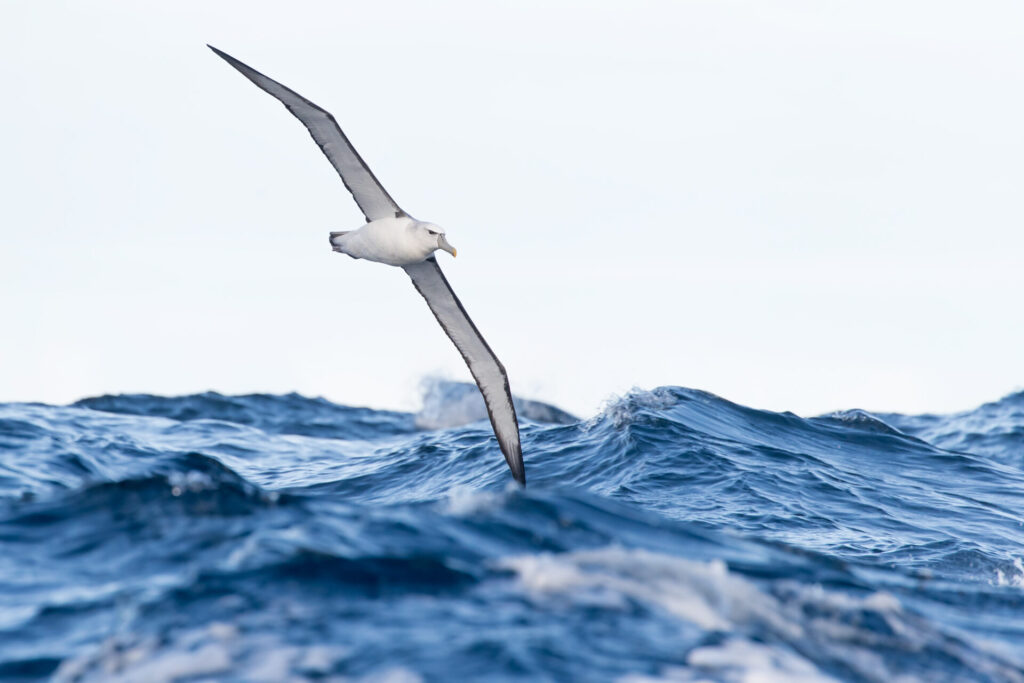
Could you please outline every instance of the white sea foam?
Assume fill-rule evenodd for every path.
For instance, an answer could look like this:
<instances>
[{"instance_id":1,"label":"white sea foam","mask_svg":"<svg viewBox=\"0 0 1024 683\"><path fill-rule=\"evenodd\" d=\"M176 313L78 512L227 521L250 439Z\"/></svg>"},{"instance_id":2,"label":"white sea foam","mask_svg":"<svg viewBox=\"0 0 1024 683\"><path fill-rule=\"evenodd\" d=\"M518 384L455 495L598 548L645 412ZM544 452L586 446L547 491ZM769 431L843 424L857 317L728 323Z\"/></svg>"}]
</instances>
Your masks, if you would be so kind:
<instances>
[{"instance_id":1,"label":"white sea foam","mask_svg":"<svg viewBox=\"0 0 1024 683\"><path fill-rule=\"evenodd\" d=\"M231 657L227 648L222 642L210 642L194 648L177 648L158 650L154 641L150 640L131 646L124 646L115 639L109 639L96 653L66 660L62 663L53 676L55 683L104 681L110 683L173 683L181 680L227 672L231 665Z\"/></svg>"},{"instance_id":2,"label":"white sea foam","mask_svg":"<svg viewBox=\"0 0 1024 683\"><path fill-rule=\"evenodd\" d=\"M456 486L451 489L446 497L439 505L443 513L459 517L471 516L500 506L506 498L508 492L519 486L513 482L510 482L504 493L482 490L475 490L465 486Z\"/></svg>"},{"instance_id":3,"label":"white sea foam","mask_svg":"<svg viewBox=\"0 0 1024 683\"><path fill-rule=\"evenodd\" d=\"M409 669L402 667L391 667L369 674L366 676L358 679L358 683L423 683L424 679L417 673Z\"/></svg>"},{"instance_id":4,"label":"white sea foam","mask_svg":"<svg viewBox=\"0 0 1024 683\"><path fill-rule=\"evenodd\" d=\"M1000 586L1008 586L1024 588L1024 561L1019 557L1013 558L1013 569L1009 573L1005 573L1000 569L996 568L996 574L995 585Z\"/></svg>"},{"instance_id":5,"label":"white sea foam","mask_svg":"<svg viewBox=\"0 0 1024 683\"><path fill-rule=\"evenodd\" d=\"M616 428L622 427L634 420L638 412L645 409L660 410L670 408L678 402L678 398L668 387L660 387L653 390L645 390L635 387L623 395L610 397L604 402L596 415L584 424L588 428L593 426L603 419L610 419Z\"/></svg>"},{"instance_id":6,"label":"white sea foam","mask_svg":"<svg viewBox=\"0 0 1024 683\"><path fill-rule=\"evenodd\" d=\"M733 638L719 645L698 647L690 651L686 659L687 667L664 667L655 677L648 674L630 674L619 678L617 683L709 683L713 681L723 683L836 683L836 679L821 672L805 658L781 648L772 647L745 639Z\"/></svg>"},{"instance_id":7,"label":"white sea foam","mask_svg":"<svg viewBox=\"0 0 1024 683\"><path fill-rule=\"evenodd\" d=\"M793 638L800 638L801 625L779 618L779 607L773 598L759 591L756 586L729 572L724 562L717 560L705 563L641 550L610 547L602 549L558 554L527 555L504 559L500 565L517 573L521 583L529 592L546 600L559 594L571 596L575 600L593 600L596 596L602 603L613 602L616 596L631 599L665 611L708 630L729 630L736 623L762 623Z\"/></svg>"},{"instance_id":8,"label":"white sea foam","mask_svg":"<svg viewBox=\"0 0 1024 683\"><path fill-rule=\"evenodd\" d=\"M865 680L910 682L917 679L897 676L888 666L881 651L923 651L932 646L950 654L968 670L977 671L997 680L1024 682L1017 666L1001 657L990 658L964 646L923 619L905 611L897 598L888 592L876 592L863 597L793 582L778 583L770 595L752 582L732 572L720 561L700 562L642 550L608 547L600 549L553 554L524 555L503 559L499 565L514 572L521 587L544 609L580 606L619 610L638 603L670 614L706 630L730 635L724 644L698 647L686 654L687 667L663 670L655 679L644 673L625 677L622 682L719 680L753 683L772 681L831 681L798 653L809 648L842 664ZM873 629L865 624L867 614L886 623L886 629ZM749 637L754 633L771 644L757 643Z\"/></svg>"},{"instance_id":9,"label":"white sea foam","mask_svg":"<svg viewBox=\"0 0 1024 683\"><path fill-rule=\"evenodd\" d=\"M421 429L446 429L488 419L488 413L482 396L477 386L470 383L456 382L434 377L426 377L421 383L422 407L415 417L415 425ZM519 418L550 424L568 424L578 421L575 417L559 408L539 401L524 399L518 396L513 396L514 405Z\"/></svg>"},{"instance_id":10,"label":"white sea foam","mask_svg":"<svg viewBox=\"0 0 1024 683\"><path fill-rule=\"evenodd\" d=\"M235 625L214 622L205 626L181 633L168 643L152 638L134 640L124 636L110 638L97 650L63 661L51 679L56 683L171 683L200 679L215 680L230 674L230 678L265 683L315 680L324 683L421 683L422 677L405 668L384 668L357 679L329 675L335 664L350 654L348 649L330 645L296 646L282 642L277 636L261 635L241 637Z\"/></svg>"}]
</instances>

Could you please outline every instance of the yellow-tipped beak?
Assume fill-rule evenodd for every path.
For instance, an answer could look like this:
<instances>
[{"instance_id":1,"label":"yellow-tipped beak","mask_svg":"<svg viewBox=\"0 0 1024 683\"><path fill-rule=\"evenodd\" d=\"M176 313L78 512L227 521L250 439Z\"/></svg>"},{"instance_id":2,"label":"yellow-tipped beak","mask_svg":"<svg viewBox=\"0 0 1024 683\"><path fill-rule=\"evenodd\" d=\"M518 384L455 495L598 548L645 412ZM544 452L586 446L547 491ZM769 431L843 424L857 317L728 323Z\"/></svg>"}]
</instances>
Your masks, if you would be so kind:
<instances>
[{"instance_id":1,"label":"yellow-tipped beak","mask_svg":"<svg viewBox=\"0 0 1024 683\"><path fill-rule=\"evenodd\" d=\"M444 235L441 235L438 240L438 248L445 251L449 253L455 258L457 251L447 240Z\"/></svg>"}]
</instances>

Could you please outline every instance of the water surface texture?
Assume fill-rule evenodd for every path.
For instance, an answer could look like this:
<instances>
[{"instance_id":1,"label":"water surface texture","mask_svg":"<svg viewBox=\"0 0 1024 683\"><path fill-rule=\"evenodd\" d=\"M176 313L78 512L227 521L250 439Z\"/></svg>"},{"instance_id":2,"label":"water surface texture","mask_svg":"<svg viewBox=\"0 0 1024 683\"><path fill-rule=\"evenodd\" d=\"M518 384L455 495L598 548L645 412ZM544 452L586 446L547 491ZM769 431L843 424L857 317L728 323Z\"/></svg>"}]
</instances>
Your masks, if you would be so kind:
<instances>
[{"instance_id":1,"label":"water surface texture","mask_svg":"<svg viewBox=\"0 0 1024 683\"><path fill-rule=\"evenodd\" d=\"M671 387L627 395L586 421L542 404L520 405L529 488L515 487L486 420L482 420L463 389L456 385L437 389L420 415L349 407L295 395L104 396L65 406L0 403L0 679L75 681L366 681L541 680L616 681L1024 681L1024 392L961 414L912 416L851 411L811 418L751 409L698 390Z\"/></svg>"}]
</instances>

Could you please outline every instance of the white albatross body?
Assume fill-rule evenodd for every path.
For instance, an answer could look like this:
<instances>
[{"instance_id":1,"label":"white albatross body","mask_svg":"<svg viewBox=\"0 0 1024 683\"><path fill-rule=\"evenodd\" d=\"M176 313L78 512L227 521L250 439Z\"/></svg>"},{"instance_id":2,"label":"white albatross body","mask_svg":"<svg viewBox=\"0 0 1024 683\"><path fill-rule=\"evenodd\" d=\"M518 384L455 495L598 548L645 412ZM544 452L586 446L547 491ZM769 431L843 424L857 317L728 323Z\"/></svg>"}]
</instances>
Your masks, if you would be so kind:
<instances>
[{"instance_id":1,"label":"white albatross body","mask_svg":"<svg viewBox=\"0 0 1024 683\"><path fill-rule=\"evenodd\" d=\"M443 230L434 224L418 221L401 209L379 182L351 144L331 114L293 91L209 45L213 51L260 88L277 99L300 120L336 170L365 216L367 223L357 230L331 233L330 240L334 250L355 258L369 260L403 268L445 332L463 357L483 396L499 447L515 479L525 486L525 473L517 419L505 370L471 320L441 271L434 254L439 248L455 256L456 251L447 241Z\"/></svg>"},{"instance_id":2,"label":"white albatross body","mask_svg":"<svg viewBox=\"0 0 1024 683\"><path fill-rule=\"evenodd\" d=\"M455 250L447 241L441 228L433 224L418 221L408 216L400 216L371 221L357 230L348 232L336 232L331 234L331 243L335 250L355 258L373 261L395 266L404 266L425 261L439 248L455 254Z\"/></svg>"}]
</instances>

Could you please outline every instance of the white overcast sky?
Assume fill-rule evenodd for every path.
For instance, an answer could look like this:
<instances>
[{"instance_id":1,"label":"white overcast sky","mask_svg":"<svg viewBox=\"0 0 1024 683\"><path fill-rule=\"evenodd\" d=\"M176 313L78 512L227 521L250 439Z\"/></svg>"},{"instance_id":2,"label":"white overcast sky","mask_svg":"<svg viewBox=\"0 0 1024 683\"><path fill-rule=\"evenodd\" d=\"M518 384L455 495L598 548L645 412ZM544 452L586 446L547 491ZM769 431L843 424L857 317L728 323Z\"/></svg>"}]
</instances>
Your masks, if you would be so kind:
<instances>
[{"instance_id":1,"label":"white overcast sky","mask_svg":"<svg viewBox=\"0 0 1024 683\"><path fill-rule=\"evenodd\" d=\"M357 405L413 409L425 374L468 380L468 372L402 271L331 253L326 232L362 224L356 205L297 120L204 47L210 42L332 111L378 177L407 212L445 227L460 257L440 256L451 283L509 372L514 391L589 416L613 393L670 384L700 388L748 405L807 414L852 407L910 412L964 409L1024 387L1024 5L1019 2L319 2L53 2L5 0L0 10L0 399L62 402L106 392L299 392Z\"/></svg>"}]
</instances>

